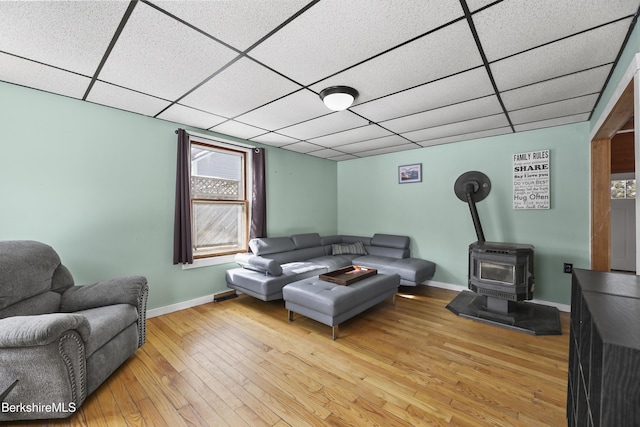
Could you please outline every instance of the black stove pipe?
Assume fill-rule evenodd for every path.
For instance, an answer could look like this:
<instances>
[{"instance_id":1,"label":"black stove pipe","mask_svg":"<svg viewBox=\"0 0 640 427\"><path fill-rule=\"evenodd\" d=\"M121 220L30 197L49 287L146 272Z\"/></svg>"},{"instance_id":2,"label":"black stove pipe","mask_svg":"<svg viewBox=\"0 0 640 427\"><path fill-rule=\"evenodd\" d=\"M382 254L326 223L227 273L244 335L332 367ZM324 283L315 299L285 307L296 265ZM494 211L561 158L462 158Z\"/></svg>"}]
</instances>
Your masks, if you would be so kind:
<instances>
[{"instance_id":1,"label":"black stove pipe","mask_svg":"<svg viewBox=\"0 0 640 427\"><path fill-rule=\"evenodd\" d=\"M469 206L470 211L474 226L478 241L478 243L484 243L485 239L483 231L478 214L475 203L473 199L472 195L478 189L474 187L478 183L466 183L465 188L467 202Z\"/></svg>"}]
</instances>

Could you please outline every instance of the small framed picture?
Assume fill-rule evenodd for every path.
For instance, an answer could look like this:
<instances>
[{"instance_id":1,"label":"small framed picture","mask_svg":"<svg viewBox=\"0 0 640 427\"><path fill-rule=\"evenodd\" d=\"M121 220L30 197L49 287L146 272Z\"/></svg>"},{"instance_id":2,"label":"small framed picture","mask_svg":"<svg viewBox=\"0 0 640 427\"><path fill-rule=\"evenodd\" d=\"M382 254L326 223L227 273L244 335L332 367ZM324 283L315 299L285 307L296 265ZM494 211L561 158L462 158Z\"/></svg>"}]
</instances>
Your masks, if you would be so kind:
<instances>
[{"instance_id":1,"label":"small framed picture","mask_svg":"<svg viewBox=\"0 0 640 427\"><path fill-rule=\"evenodd\" d=\"M398 166L398 181L400 184L409 183L422 182L422 166L421 162L416 164Z\"/></svg>"}]
</instances>

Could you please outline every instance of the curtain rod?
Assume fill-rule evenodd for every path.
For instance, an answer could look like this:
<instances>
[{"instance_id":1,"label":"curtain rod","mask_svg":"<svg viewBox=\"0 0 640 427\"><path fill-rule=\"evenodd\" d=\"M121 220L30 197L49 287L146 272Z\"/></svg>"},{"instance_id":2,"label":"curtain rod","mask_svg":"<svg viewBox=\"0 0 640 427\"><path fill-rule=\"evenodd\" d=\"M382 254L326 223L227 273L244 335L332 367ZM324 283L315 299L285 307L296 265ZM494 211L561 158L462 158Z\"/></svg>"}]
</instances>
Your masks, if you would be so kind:
<instances>
[{"instance_id":1,"label":"curtain rod","mask_svg":"<svg viewBox=\"0 0 640 427\"><path fill-rule=\"evenodd\" d=\"M241 143L227 138L223 136L218 136L208 135L192 132L185 130L188 135L206 139L231 145L234 145L238 147L253 149L258 148L257 146ZM178 130L175 130L175 133L178 134ZM218 139L222 140L224 141L218 141Z\"/></svg>"}]
</instances>

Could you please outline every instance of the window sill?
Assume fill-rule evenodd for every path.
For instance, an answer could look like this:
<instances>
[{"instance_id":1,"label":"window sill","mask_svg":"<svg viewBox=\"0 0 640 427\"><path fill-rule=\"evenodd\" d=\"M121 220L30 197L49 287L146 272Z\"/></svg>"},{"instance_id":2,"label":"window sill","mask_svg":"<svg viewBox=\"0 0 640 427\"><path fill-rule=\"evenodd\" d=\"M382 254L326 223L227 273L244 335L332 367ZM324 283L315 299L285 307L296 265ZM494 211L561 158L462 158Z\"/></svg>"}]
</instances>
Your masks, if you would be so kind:
<instances>
[{"instance_id":1,"label":"window sill","mask_svg":"<svg viewBox=\"0 0 640 427\"><path fill-rule=\"evenodd\" d=\"M234 262L235 255L225 255L223 256L194 259L193 264L182 264L182 269L185 270L216 265L226 264Z\"/></svg>"}]
</instances>

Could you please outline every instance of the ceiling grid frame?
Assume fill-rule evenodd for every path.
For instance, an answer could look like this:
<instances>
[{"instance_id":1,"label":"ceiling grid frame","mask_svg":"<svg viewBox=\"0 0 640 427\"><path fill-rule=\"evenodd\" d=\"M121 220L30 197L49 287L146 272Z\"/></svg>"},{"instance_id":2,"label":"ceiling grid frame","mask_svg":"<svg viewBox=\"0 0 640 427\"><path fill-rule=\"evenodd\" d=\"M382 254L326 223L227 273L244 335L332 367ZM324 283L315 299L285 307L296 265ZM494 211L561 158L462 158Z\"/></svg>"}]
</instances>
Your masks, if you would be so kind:
<instances>
[{"instance_id":1,"label":"ceiling grid frame","mask_svg":"<svg viewBox=\"0 0 640 427\"><path fill-rule=\"evenodd\" d=\"M365 0L301 0L210 2L131 0L125 7L122 1L107 0L89 11L81 2L0 2L0 81L33 88L181 124L190 125L271 146L337 161L439 145L498 135L590 120L634 27L640 10L640 0L583 0L577 10L569 0L540 0L534 5L523 0L388 0L372 3ZM118 80L114 67L125 67L123 52L132 55L147 45L166 57L159 61L166 69L149 69L140 64L125 72L145 73L157 80L154 90L146 90L140 77ZM347 111L335 113L323 108L318 92L334 82L356 88L361 94ZM175 36L179 40L201 40L182 52L184 63L198 67L188 80L180 83L177 47L162 49ZM563 51L579 58L589 54L579 42L587 40L598 53L598 64L578 60L566 65L561 57L540 55ZM346 17L361 16L361 20L344 21L344 34L325 35L320 27L330 15L337 29ZM285 40L294 51L275 62L273 40ZM96 59L94 71L79 72L75 55ZM201 65L208 52L225 52L227 60L206 59L213 69ZM489 96L497 98L503 120L484 101ZM312 41L299 43L305 31L318 35ZM518 71L535 77L527 80L508 77ZM131 34L136 34L141 45L121 45L131 41ZM234 90L243 95L242 102L232 102ZM516 69L520 63L535 67L525 71ZM446 44L432 43L448 33ZM224 91L216 90L216 82L225 81ZM463 57L463 52L474 52L478 59ZM176 24L159 27L168 18ZM513 87L502 87L508 82L522 82ZM77 88L86 84L81 94L69 84ZM612 37L597 36L606 30ZM401 128L390 124L412 123ZM505 43L508 34L518 35ZM196 101L213 97L215 102ZM178 96L174 88L185 87ZM341 40L338 48L330 40ZM534 69L545 65L544 73Z\"/></svg>"}]
</instances>

